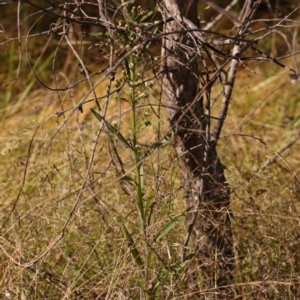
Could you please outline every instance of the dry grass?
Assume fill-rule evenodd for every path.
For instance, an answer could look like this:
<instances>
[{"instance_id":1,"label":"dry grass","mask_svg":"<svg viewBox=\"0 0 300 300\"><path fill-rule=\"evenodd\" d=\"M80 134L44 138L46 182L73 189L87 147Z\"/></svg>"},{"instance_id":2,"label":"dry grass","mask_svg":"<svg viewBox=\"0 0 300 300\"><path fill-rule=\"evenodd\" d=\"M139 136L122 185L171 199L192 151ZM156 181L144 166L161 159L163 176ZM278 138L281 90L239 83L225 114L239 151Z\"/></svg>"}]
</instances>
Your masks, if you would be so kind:
<instances>
[{"instance_id":1,"label":"dry grass","mask_svg":"<svg viewBox=\"0 0 300 300\"><path fill-rule=\"evenodd\" d=\"M88 105L94 107L93 102L85 105L83 114L76 110L61 129L57 130L69 113L58 117L57 112L70 108L88 93L88 84L84 83L69 90L58 93L49 91L36 82L26 63L26 55L23 49L24 64L16 84L6 86L15 76L18 63L17 43L4 45L1 61L5 63L2 72L0 119L1 125L0 216L2 229L0 239L0 299L81 299L142 299L143 271L132 257L132 247L124 233L124 225L132 236L136 248L144 259L145 255L132 183L129 179L121 180L122 172L114 147L120 156L127 175L134 179L134 162L132 153L119 141L102 131L95 149L95 138L100 123L90 112ZM298 299L300 295L300 265L299 172L300 166L299 141L277 156L277 160L264 169L259 169L299 133L297 121L300 117L299 84L292 85L286 71L269 63L248 64L250 71L241 66L219 149L222 161L227 168L226 175L232 189L233 224L236 259L235 282L238 299ZM164 224L185 210L175 159L169 146L163 146L152 153L144 162L144 200L149 203L148 214L147 240L152 241ZM152 244L149 260L149 289L156 290L156 299L183 299L187 288L184 284L185 266L179 264L179 252L186 230L182 220L175 228L157 242ZM143 150L163 136L166 130L163 112L156 105L160 103L159 85L154 85L144 102L148 115L139 109L140 125L146 120L163 119L158 123L139 130L138 135ZM36 67L37 75L46 83L53 86L50 63L56 46L44 39L28 45L33 60L40 56L42 60ZM119 125L124 136L131 136L130 107L126 102L110 97L105 119ZM57 61L62 74L57 83L61 86L66 86L66 80L78 80L82 77L76 66L70 66L68 62L72 60L68 49L62 47L62 55ZM98 95L106 95L107 81L95 88ZM92 58L89 67L93 70L99 69L99 63L92 65ZM39 44L46 45L41 54ZM285 60L285 64L292 65L292 60ZM129 97L125 90L120 96Z\"/></svg>"}]
</instances>

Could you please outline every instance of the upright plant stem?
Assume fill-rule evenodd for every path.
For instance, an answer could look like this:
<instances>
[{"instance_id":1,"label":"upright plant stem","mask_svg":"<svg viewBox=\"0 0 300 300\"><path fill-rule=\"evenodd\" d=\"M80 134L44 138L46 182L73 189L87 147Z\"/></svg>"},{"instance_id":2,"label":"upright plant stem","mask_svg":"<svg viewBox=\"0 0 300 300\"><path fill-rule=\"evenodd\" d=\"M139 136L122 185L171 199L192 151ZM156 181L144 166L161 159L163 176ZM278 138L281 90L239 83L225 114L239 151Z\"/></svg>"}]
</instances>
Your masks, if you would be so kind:
<instances>
[{"instance_id":1,"label":"upright plant stem","mask_svg":"<svg viewBox=\"0 0 300 300\"><path fill-rule=\"evenodd\" d=\"M142 172L141 171L142 166L140 162L141 160L141 155L139 145L137 139L137 118L136 105L137 103L135 95L135 59L133 55L131 55L129 60L130 64L129 69L130 67L130 74L131 90L130 94L132 107L132 128L134 152L136 169L136 198L138 211L140 218L141 228L141 232L143 236L144 240L145 252L146 257L144 269L144 289L146 292L146 297L148 300L148 295L147 291L148 287L148 262L149 254L146 233L146 226L144 209L143 202L143 196L142 192L143 184Z\"/></svg>"}]
</instances>

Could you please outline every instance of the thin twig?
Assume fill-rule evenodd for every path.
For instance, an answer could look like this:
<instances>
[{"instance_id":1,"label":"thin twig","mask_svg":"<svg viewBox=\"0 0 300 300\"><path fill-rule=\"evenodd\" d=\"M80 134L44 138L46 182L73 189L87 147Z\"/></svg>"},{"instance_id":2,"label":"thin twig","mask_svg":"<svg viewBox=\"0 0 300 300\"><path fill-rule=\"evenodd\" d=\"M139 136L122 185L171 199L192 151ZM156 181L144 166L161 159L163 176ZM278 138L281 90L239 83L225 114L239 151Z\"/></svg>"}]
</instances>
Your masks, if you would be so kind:
<instances>
[{"instance_id":1,"label":"thin twig","mask_svg":"<svg viewBox=\"0 0 300 300\"><path fill-rule=\"evenodd\" d=\"M38 125L30 141L28 148L27 155L23 177L20 189L19 190L18 194L14 202L11 210L8 214L3 224L1 229L3 230L3 229L6 225L12 214L15 209L20 198L21 193L25 184L26 176L28 168L30 156L31 156L31 150L33 141L38 130L40 126Z\"/></svg>"},{"instance_id":2,"label":"thin twig","mask_svg":"<svg viewBox=\"0 0 300 300\"><path fill-rule=\"evenodd\" d=\"M274 156L266 161L259 169L255 171L255 172L248 181L250 182L256 177L263 171L269 167L269 166L277 161L278 157L281 157L283 160L282 153L294 145L300 138L300 131L298 131L294 138L287 143L287 144L282 147L277 151L274 151ZM235 184L233 188L231 189L234 191L244 183L246 182L246 180L242 180Z\"/></svg>"}]
</instances>

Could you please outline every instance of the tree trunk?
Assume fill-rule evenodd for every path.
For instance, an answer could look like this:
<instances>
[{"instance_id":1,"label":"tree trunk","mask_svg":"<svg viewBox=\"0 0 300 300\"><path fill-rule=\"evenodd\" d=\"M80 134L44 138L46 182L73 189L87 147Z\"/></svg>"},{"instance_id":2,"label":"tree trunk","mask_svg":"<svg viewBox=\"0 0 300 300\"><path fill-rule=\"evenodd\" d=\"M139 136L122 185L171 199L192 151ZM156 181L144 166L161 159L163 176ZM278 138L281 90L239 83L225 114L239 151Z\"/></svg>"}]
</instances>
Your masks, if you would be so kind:
<instances>
[{"instance_id":1,"label":"tree trunk","mask_svg":"<svg viewBox=\"0 0 300 300\"><path fill-rule=\"evenodd\" d=\"M196 255L196 264L190 264L189 274L187 279L192 292L197 294L202 299L230 299L233 294L233 289L227 286L232 285L233 254L232 247L232 237L229 207L230 203L229 196L229 191L224 174L224 169L216 153L216 143L210 139L210 123L209 114L205 113L204 106L204 95L209 95L209 85L202 81L202 88L199 84L200 80L197 58L200 46L195 43L194 34L182 30L192 27L187 25L191 22L198 27L197 0L164 0L164 17L174 17L173 21L168 22L165 26L166 35L163 41L162 53L163 87L167 118L169 122L170 129L174 131L173 145L178 159L182 181L186 191L185 199L187 206L192 208L189 214L189 228L183 251L182 258L184 260L188 240L191 232L193 241L193 251Z\"/></svg>"}]
</instances>

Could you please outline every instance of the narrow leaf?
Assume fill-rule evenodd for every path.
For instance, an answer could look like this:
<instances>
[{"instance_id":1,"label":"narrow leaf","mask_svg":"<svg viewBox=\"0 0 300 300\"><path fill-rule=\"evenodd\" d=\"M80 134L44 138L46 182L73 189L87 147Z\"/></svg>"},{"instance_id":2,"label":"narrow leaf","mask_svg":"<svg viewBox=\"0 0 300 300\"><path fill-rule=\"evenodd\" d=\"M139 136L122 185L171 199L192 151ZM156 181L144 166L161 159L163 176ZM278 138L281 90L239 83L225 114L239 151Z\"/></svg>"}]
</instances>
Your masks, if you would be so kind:
<instances>
[{"instance_id":1,"label":"narrow leaf","mask_svg":"<svg viewBox=\"0 0 300 300\"><path fill-rule=\"evenodd\" d=\"M125 226L126 225L123 225L124 231L128 244L129 247L132 255L135 261L139 267L141 267L143 266L143 262L139 253L136 247L131 234L130 234Z\"/></svg>"},{"instance_id":2,"label":"narrow leaf","mask_svg":"<svg viewBox=\"0 0 300 300\"><path fill-rule=\"evenodd\" d=\"M103 31L101 32L89 33L89 35L94 36L105 36L103 35L108 36L110 33L107 31Z\"/></svg>"},{"instance_id":3,"label":"narrow leaf","mask_svg":"<svg viewBox=\"0 0 300 300\"><path fill-rule=\"evenodd\" d=\"M174 134L174 133L175 132L171 131L169 132L160 140L153 144L151 148L147 151L145 153L144 157L146 157L150 155L155 149L162 145L167 143L171 138Z\"/></svg>"},{"instance_id":4,"label":"narrow leaf","mask_svg":"<svg viewBox=\"0 0 300 300\"><path fill-rule=\"evenodd\" d=\"M177 216L170 221L161 228L158 232L154 238L152 242L152 244L158 242L161 238L167 234L178 224L185 218L185 216L186 212L190 209L186 210L181 214Z\"/></svg>"},{"instance_id":5,"label":"narrow leaf","mask_svg":"<svg viewBox=\"0 0 300 300\"><path fill-rule=\"evenodd\" d=\"M175 273L175 274L179 272L192 260L195 255L195 253L190 253L183 262L179 261L175 263L170 266L166 266L166 270L160 273L160 278L164 278L163 279L167 278L171 275Z\"/></svg>"},{"instance_id":6,"label":"narrow leaf","mask_svg":"<svg viewBox=\"0 0 300 300\"><path fill-rule=\"evenodd\" d=\"M127 75L130 79L130 70L129 63L127 58L125 58L125 66Z\"/></svg>"},{"instance_id":7,"label":"narrow leaf","mask_svg":"<svg viewBox=\"0 0 300 300\"><path fill-rule=\"evenodd\" d=\"M176 273L177 273L189 263L195 255L195 253L190 253L192 254L189 254L183 262L180 261L173 264L169 267L170 270Z\"/></svg>"},{"instance_id":8,"label":"narrow leaf","mask_svg":"<svg viewBox=\"0 0 300 300\"><path fill-rule=\"evenodd\" d=\"M127 181L133 185L136 185L136 181L129 176L127 175L126 175L122 177L121 180L126 181Z\"/></svg>"},{"instance_id":9,"label":"narrow leaf","mask_svg":"<svg viewBox=\"0 0 300 300\"><path fill-rule=\"evenodd\" d=\"M155 198L155 193L154 190L146 200L145 208L145 212L147 212L150 206L153 202L153 201Z\"/></svg>"},{"instance_id":10,"label":"narrow leaf","mask_svg":"<svg viewBox=\"0 0 300 300\"><path fill-rule=\"evenodd\" d=\"M140 18L140 23L141 23L148 18L154 14L154 11L148 11L145 15Z\"/></svg>"},{"instance_id":11,"label":"narrow leaf","mask_svg":"<svg viewBox=\"0 0 300 300\"><path fill-rule=\"evenodd\" d=\"M125 145L131 149L132 149L132 147L129 142L125 138L115 127L108 122L94 110L91 108L92 113L94 114L99 121L103 121L105 124L109 132L113 135L119 138Z\"/></svg>"},{"instance_id":12,"label":"narrow leaf","mask_svg":"<svg viewBox=\"0 0 300 300\"><path fill-rule=\"evenodd\" d=\"M154 120L149 120L145 121L142 125L140 125L138 129L140 130L147 127L151 126L160 122L162 120L160 119L152 119Z\"/></svg>"},{"instance_id":13,"label":"narrow leaf","mask_svg":"<svg viewBox=\"0 0 300 300\"><path fill-rule=\"evenodd\" d=\"M151 42L147 43L143 46L141 50L141 54L145 54L143 53L147 50L145 49L148 49L151 44ZM158 30L158 26L155 26L152 31L152 34L149 36L152 37L156 34Z\"/></svg>"}]
</instances>

